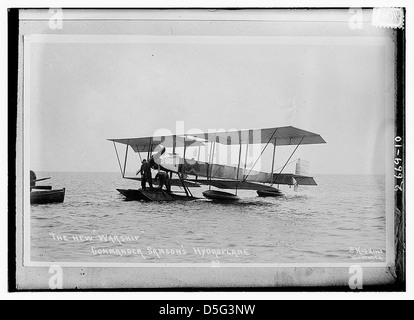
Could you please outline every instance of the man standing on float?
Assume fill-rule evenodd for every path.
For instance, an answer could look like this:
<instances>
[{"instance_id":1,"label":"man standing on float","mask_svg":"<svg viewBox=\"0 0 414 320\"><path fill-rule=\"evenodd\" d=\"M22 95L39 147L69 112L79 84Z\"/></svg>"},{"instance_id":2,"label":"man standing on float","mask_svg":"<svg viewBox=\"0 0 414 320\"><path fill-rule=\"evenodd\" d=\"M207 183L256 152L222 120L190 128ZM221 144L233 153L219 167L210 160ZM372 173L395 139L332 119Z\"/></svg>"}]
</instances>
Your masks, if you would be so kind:
<instances>
[{"instance_id":1,"label":"man standing on float","mask_svg":"<svg viewBox=\"0 0 414 320\"><path fill-rule=\"evenodd\" d=\"M140 172L141 174L142 179L141 182L142 190L146 190L146 182L148 181L149 186L151 189L152 190L153 189L152 180L151 166L150 165L145 158L142 162L141 168L140 169L136 174L137 176Z\"/></svg>"}]
</instances>

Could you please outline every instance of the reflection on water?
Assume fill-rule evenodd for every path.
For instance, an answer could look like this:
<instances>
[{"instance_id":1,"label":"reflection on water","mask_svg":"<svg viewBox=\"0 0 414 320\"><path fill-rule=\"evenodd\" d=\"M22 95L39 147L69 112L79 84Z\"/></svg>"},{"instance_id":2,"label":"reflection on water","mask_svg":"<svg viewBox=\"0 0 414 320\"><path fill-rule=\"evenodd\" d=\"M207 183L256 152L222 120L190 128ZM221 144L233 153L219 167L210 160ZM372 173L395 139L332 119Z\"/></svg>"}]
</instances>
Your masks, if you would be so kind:
<instances>
[{"instance_id":1,"label":"reflection on water","mask_svg":"<svg viewBox=\"0 0 414 320\"><path fill-rule=\"evenodd\" d=\"M285 196L277 198L259 198L254 191L238 191L242 200L236 203L214 203L202 197L203 188L193 188L193 193L200 200L155 203L149 202L124 201L123 197L117 193L116 188L137 188L139 183L121 179L117 173L51 173L43 172L39 176L52 176L54 188L67 187L65 203L50 205L32 205L31 210L31 261L72 262L187 263L294 263L379 262L379 258L385 258L385 178L381 176L317 176L318 187L303 188L297 192L286 186L281 186ZM368 253L362 249L376 250Z\"/></svg>"}]
</instances>

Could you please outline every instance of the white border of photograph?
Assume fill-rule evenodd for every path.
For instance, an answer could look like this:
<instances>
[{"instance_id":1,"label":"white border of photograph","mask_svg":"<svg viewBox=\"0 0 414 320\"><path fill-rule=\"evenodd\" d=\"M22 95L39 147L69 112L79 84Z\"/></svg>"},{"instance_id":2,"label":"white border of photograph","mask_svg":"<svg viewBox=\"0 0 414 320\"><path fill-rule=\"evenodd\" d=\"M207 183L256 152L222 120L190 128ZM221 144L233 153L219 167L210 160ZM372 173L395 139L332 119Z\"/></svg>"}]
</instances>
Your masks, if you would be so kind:
<instances>
[{"instance_id":1,"label":"white border of photograph","mask_svg":"<svg viewBox=\"0 0 414 320\"><path fill-rule=\"evenodd\" d=\"M84 289L99 288L109 284L112 287L120 289L127 288L180 288L179 283L175 287L174 282L161 281L155 285L148 282L132 281L126 286L119 284L119 277L113 277L113 273L108 269L93 269L99 278L93 278L87 283L83 282L79 275L79 268L73 269L65 269L65 274L69 281L65 282L65 289L75 288ZM17 283L19 289L28 290L45 289L50 275L47 268L30 268L22 267L23 257L23 252L19 251L19 233L20 235L19 225L24 225L18 216L16 219L17 228L17 244L18 248L17 255ZM301 266L293 275L300 280L304 280L298 284L306 290L306 286L347 286L346 281L347 275L346 270L342 269L338 272L332 269L327 270L331 279L330 281L322 278L320 274L315 277L303 277L310 266ZM269 286L272 288L282 284L273 282L274 280L272 268L263 268L264 273L257 269L256 276L246 281L226 281L222 286L229 287L233 286L236 292L238 286L260 286L265 287ZM293 298L299 296L304 297L304 294L286 293L253 293L222 293L219 298L251 298L258 299L269 298L269 295L285 299ZM220 274L215 273L208 275L207 272L203 273L206 278L210 277L210 281L206 281L204 287L213 286L227 275L234 277L242 277L247 273L243 270L239 271L232 269L227 272L221 268ZM384 271L382 267L379 269L377 263L374 268L367 268L369 278L366 284L390 284L393 282L389 279L384 282ZM230 7L229 3L217 2L204 3L184 2L177 4L176 0L174 3L168 3L167 5L182 7ZM272 1L260 4L269 7L290 7L294 6L303 7L312 5L327 6L332 6L333 4L329 4L318 1L318 3L313 2L296 1L287 5L282 5ZM339 298L352 299L356 296L343 293L334 295L331 293L313 293L311 297L324 299ZM160 7L160 2L139 3L126 1L122 3L117 3L117 6L131 7L139 5L143 7ZM401 298L405 294L369 294L357 297L369 298L388 297ZM66 7L88 5L84 2L69 2L59 1L59 3L55 3L53 7ZM362 7L361 1L350 1L344 2L342 1L334 5L338 7ZM50 6L50 2L38 2L34 3L25 1L19 3L23 7L29 8L31 6L45 7ZM146 293L134 294L134 297L139 297L147 299L152 299L161 295L156 293ZM114 294L81 294L85 298L107 298ZM138 276L153 275L144 269L140 272L134 272L135 268L129 272L129 277ZM412 64L408 59L407 64L407 84L412 79L413 69ZM393 207L392 205L391 222L388 217L389 211L387 204L387 233L392 227L394 218ZM200 299L217 298L217 293L202 293L197 295ZM160 294L164 297L185 298L189 298L189 295L181 295L174 292L172 293ZM375 6L390 6L390 1L375 1L370 5ZM22 150L22 139L17 136L17 150ZM171 271L168 274L177 280L181 277L175 272ZM23 193L21 187L17 186L16 191L17 198ZM243 5L253 7L258 6L253 1ZM412 158L412 153L407 151L407 164ZM24 164L17 159L16 166L18 170ZM407 138L411 131L410 126L407 121ZM188 281L182 288L191 286L194 282ZM409 108L407 104L407 119L411 120ZM387 248L391 246L394 252L393 240L391 244L387 240ZM190 277L194 278L199 272L190 272ZM408 291L412 294L412 285L408 282ZM413 237L407 232L407 243ZM17 213L23 207L17 203ZM42 294L43 297L54 297L50 294ZM411 225L411 219L407 216L407 224ZM412 255L408 254L408 264L412 259ZM408 6L407 1L403 1L401 6ZM408 197L407 205L411 206L412 202ZM407 49L408 57L413 46ZM408 101L410 101L411 95L407 90ZM239 7L241 5L234 2L233 6ZM21 116L18 112L18 121L22 120ZM71 294L66 294L61 297L74 296ZM106 276L107 280L103 282L98 281L105 278ZM94 2L89 7L97 6ZM409 170L407 167L407 178L409 175ZM284 283L288 287L293 284ZM20 86L23 80L19 79ZM21 173L17 176L22 179ZM29 178L25 177L27 184ZM18 124L18 130L22 128ZM389 258L387 250L387 262ZM85 263L82 267L88 267ZM212 270L212 268L206 268L206 270ZM214 268L218 272L220 268ZM103 3L98 6L105 6ZM412 31L412 26L408 28ZM166 6L165 1L162 5ZM150 268L154 265L148 265ZM198 287L196 284L192 287ZM211 281L214 277L215 281ZM7 226L6 222L3 225Z\"/></svg>"}]
</instances>

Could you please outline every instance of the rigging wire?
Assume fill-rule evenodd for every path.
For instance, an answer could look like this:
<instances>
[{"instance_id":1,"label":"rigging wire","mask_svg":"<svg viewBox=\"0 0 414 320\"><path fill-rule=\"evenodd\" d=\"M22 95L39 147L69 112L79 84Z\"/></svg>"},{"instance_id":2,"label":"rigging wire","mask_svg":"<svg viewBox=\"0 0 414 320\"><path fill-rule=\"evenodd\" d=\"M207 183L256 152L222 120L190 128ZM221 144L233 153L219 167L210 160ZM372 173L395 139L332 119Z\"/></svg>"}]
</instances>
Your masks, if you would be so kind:
<instances>
[{"instance_id":1,"label":"rigging wire","mask_svg":"<svg viewBox=\"0 0 414 320\"><path fill-rule=\"evenodd\" d=\"M298 158L292 161L285 165L287 166L299 160L301 158ZM273 173L274 173L280 169L284 168L282 167L284 166L280 167L274 170Z\"/></svg>"}]
</instances>

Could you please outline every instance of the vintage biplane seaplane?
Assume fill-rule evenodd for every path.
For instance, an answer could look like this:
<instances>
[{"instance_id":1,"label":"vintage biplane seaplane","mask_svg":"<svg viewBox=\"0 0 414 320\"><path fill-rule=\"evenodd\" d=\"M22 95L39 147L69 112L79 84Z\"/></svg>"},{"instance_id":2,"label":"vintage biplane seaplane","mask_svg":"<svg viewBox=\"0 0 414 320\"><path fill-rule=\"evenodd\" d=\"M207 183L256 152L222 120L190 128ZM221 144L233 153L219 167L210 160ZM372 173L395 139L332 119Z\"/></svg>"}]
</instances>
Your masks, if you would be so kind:
<instances>
[{"instance_id":1,"label":"vintage biplane seaplane","mask_svg":"<svg viewBox=\"0 0 414 320\"><path fill-rule=\"evenodd\" d=\"M121 139L108 139L113 143L123 179L141 180L140 176L126 177L126 171L128 152L130 148L142 158L141 154L146 154L153 169L160 170L169 173L171 186L179 187L182 194L157 189L151 190L116 189L129 200L165 201L180 200L191 200L195 199L190 189L205 185L210 189L203 192L203 197L216 201L239 201L238 190L255 190L260 197L275 197L283 195L281 191L274 186L284 185L295 186L305 185L309 186L316 185L314 178L300 173L282 173L299 146L304 145L327 143L320 135L290 126L274 128L210 132L191 134L146 137ZM230 165L214 163L214 155L219 145L231 147L235 147L237 151L237 165ZM282 168L275 172L275 163L276 149L280 146L296 146ZM273 146L273 155L270 172L258 171L254 168L268 146ZM246 159L249 147L259 147L256 160L251 168L246 168L246 161L242 164L242 149L243 145ZM118 143L126 146L124 164L122 164L117 147ZM185 157L190 148L198 148L198 159ZM213 190L212 187L220 189L235 190L235 193ZM200 161L200 155L203 148L204 152L204 159L208 158L207 161ZM181 156L178 152L179 148L182 152ZM167 148L171 151L167 153Z\"/></svg>"}]
</instances>

